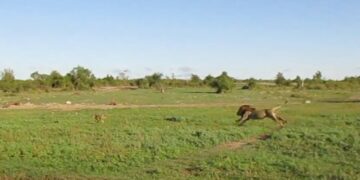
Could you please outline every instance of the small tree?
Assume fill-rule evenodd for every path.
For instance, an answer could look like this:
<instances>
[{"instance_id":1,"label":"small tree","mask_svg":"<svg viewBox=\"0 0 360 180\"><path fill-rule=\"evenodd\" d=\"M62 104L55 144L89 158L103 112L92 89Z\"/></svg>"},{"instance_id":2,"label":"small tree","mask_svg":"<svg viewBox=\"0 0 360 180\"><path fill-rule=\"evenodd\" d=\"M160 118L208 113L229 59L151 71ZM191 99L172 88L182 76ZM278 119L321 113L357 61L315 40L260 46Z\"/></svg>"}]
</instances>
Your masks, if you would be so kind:
<instances>
[{"instance_id":1,"label":"small tree","mask_svg":"<svg viewBox=\"0 0 360 180\"><path fill-rule=\"evenodd\" d=\"M48 80L49 80L49 75L45 74L41 74L37 71L31 74L31 78L35 81L37 81L39 83L43 85L46 85Z\"/></svg>"},{"instance_id":2,"label":"small tree","mask_svg":"<svg viewBox=\"0 0 360 180\"><path fill-rule=\"evenodd\" d=\"M64 86L64 78L60 73L56 71L52 71L49 76L48 79L49 79L49 83L52 89L53 88L63 88Z\"/></svg>"},{"instance_id":3,"label":"small tree","mask_svg":"<svg viewBox=\"0 0 360 180\"><path fill-rule=\"evenodd\" d=\"M18 91L16 86L15 77L13 70L9 69L4 69L2 73L1 72L1 76L0 89L4 92L16 92Z\"/></svg>"},{"instance_id":4,"label":"small tree","mask_svg":"<svg viewBox=\"0 0 360 180\"><path fill-rule=\"evenodd\" d=\"M84 90L92 88L95 84L96 77L95 79L95 77L90 70L80 66L76 67L68 74L68 75L76 91L77 90Z\"/></svg>"},{"instance_id":5,"label":"small tree","mask_svg":"<svg viewBox=\"0 0 360 180\"><path fill-rule=\"evenodd\" d=\"M154 74L150 76L146 76L145 78L148 82L150 87L154 87L159 90L163 93L165 92L165 89L163 84L162 81L163 74L159 73L154 73Z\"/></svg>"},{"instance_id":6,"label":"small tree","mask_svg":"<svg viewBox=\"0 0 360 180\"><path fill-rule=\"evenodd\" d=\"M230 91L235 87L235 83L234 79L229 76L228 76L227 72L223 72L220 76L216 77L212 83L211 82L210 86L216 89L216 93L225 93Z\"/></svg>"},{"instance_id":7,"label":"small tree","mask_svg":"<svg viewBox=\"0 0 360 180\"><path fill-rule=\"evenodd\" d=\"M275 83L276 85L281 86L285 86L283 85L287 86L290 85L290 81L286 80L284 76L280 71L276 76Z\"/></svg>"},{"instance_id":8,"label":"small tree","mask_svg":"<svg viewBox=\"0 0 360 180\"><path fill-rule=\"evenodd\" d=\"M135 80L135 84L140 88L149 88L150 87L149 84L148 80L145 78L141 78L143 79L139 79Z\"/></svg>"},{"instance_id":9,"label":"small tree","mask_svg":"<svg viewBox=\"0 0 360 180\"><path fill-rule=\"evenodd\" d=\"M296 83L296 88L299 89L303 88L303 80L299 77L301 76L298 76L292 81Z\"/></svg>"},{"instance_id":10,"label":"small tree","mask_svg":"<svg viewBox=\"0 0 360 180\"><path fill-rule=\"evenodd\" d=\"M64 78L64 89L69 90L75 90L75 89L74 85L72 81L72 77L69 73L65 75Z\"/></svg>"},{"instance_id":11,"label":"small tree","mask_svg":"<svg viewBox=\"0 0 360 180\"><path fill-rule=\"evenodd\" d=\"M318 82L322 80L322 73L319 71L318 71L314 74L313 79L313 80Z\"/></svg>"},{"instance_id":12,"label":"small tree","mask_svg":"<svg viewBox=\"0 0 360 180\"><path fill-rule=\"evenodd\" d=\"M149 82L149 86L152 87L153 87L161 83L161 80L163 76L163 74L159 73L155 73L149 76L146 76L145 79Z\"/></svg>"},{"instance_id":13,"label":"small tree","mask_svg":"<svg viewBox=\"0 0 360 180\"><path fill-rule=\"evenodd\" d=\"M116 85L116 80L115 79L112 75L108 75L102 79L103 82L106 86L111 85L112 86Z\"/></svg>"},{"instance_id":14,"label":"small tree","mask_svg":"<svg viewBox=\"0 0 360 180\"><path fill-rule=\"evenodd\" d=\"M191 85L198 86L200 86L202 84L202 80L201 79L198 75L192 74L191 77L190 81Z\"/></svg>"},{"instance_id":15,"label":"small tree","mask_svg":"<svg viewBox=\"0 0 360 180\"><path fill-rule=\"evenodd\" d=\"M203 81L204 84L209 85L213 82L215 78L213 76L209 75L208 76L207 75Z\"/></svg>"},{"instance_id":16,"label":"small tree","mask_svg":"<svg viewBox=\"0 0 360 180\"><path fill-rule=\"evenodd\" d=\"M15 81L15 77L14 73L12 69L4 69L2 73L1 74L1 80L7 82L11 82Z\"/></svg>"},{"instance_id":17,"label":"small tree","mask_svg":"<svg viewBox=\"0 0 360 180\"><path fill-rule=\"evenodd\" d=\"M248 78L248 85L249 89L254 89L256 86L256 80L254 78L250 78L249 80Z\"/></svg>"},{"instance_id":18,"label":"small tree","mask_svg":"<svg viewBox=\"0 0 360 180\"><path fill-rule=\"evenodd\" d=\"M36 88L39 89L47 91L50 85L48 84L50 84L49 79L49 75L45 74L41 74L37 71L33 73L32 72L31 77L34 81L33 81L35 85Z\"/></svg>"}]
</instances>

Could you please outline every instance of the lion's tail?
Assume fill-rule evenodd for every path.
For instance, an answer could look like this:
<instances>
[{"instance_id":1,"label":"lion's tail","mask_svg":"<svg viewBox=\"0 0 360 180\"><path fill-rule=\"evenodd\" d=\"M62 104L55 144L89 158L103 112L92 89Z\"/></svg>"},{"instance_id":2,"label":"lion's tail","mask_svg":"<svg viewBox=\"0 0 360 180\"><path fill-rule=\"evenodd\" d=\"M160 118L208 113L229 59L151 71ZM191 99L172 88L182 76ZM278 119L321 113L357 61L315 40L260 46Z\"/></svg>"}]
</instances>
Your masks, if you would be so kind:
<instances>
[{"instance_id":1,"label":"lion's tail","mask_svg":"<svg viewBox=\"0 0 360 180\"><path fill-rule=\"evenodd\" d=\"M280 109L281 107L282 109L282 105L278 105L280 106L277 106L271 109L272 111L273 112L274 112ZM290 102L288 100L285 100L284 105L286 105Z\"/></svg>"},{"instance_id":2,"label":"lion's tail","mask_svg":"<svg viewBox=\"0 0 360 180\"><path fill-rule=\"evenodd\" d=\"M275 107L271 109L272 111L273 112L274 112L280 109L281 107L282 109L282 106L279 106Z\"/></svg>"}]
</instances>

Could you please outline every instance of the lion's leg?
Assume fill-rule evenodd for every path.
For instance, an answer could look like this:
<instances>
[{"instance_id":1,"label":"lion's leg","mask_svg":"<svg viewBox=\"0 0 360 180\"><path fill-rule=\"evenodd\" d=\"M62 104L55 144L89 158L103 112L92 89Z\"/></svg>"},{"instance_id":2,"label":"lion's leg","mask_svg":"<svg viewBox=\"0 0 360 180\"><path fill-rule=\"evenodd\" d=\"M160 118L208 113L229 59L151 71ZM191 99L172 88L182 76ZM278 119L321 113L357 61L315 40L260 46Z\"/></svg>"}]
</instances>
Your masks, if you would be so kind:
<instances>
[{"instance_id":1,"label":"lion's leg","mask_svg":"<svg viewBox=\"0 0 360 180\"><path fill-rule=\"evenodd\" d=\"M287 123L287 120L279 116L276 117L285 124Z\"/></svg>"},{"instance_id":2,"label":"lion's leg","mask_svg":"<svg viewBox=\"0 0 360 180\"><path fill-rule=\"evenodd\" d=\"M270 118L276 122L276 123L280 124L281 127L284 127L284 125L282 121L278 119L278 118L275 113L272 112L270 115Z\"/></svg>"},{"instance_id":3,"label":"lion's leg","mask_svg":"<svg viewBox=\"0 0 360 180\"><path fill-rule=\"evenodd\" d=\"M249 117L251 113L252 112L248 111L246 112L245 112L241 119L238 120L240 121L239 124L241 126L251 118Z\"/></svg>"}]
</instances>

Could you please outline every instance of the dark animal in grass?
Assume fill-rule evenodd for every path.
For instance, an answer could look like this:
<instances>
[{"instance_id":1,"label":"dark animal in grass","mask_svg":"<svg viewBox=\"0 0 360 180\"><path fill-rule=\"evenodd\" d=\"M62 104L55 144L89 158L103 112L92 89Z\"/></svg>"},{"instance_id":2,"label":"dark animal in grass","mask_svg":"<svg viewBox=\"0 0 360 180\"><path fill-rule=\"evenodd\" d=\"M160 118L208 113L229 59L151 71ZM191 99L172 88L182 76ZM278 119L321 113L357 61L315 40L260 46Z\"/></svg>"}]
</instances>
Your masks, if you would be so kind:
<instances>
[{"instance_id":1,"label":"dark animal in grass","mask_svg":"<svg viewBox=\"0 0 360 180\"><path fill-rule=\"evenodd\" d=\"M13 102L12 105L17 106L21 105L21 103L19 102Z\"/></svg>"},{"instance_id":2,"label":"dark animal in grass","mask_svg":"<svg viewBox=\"0 0 360 180\"><path fill-rule=\"evenodd\" d=\"M22 104L19 102L9 102L11 103L7 103L2 106L2 108L9 108L11 106L19 106Z\"/></svg>"},{"instance_id":3,"label":"dark animal in grass","mask_svg":"<svg viewBox=\"0 0 360 180\"><path fill-rule=\"evenodd\" d=\"M104 123L106 118L107 117L103 114L95 114L94 116L95 122L100 123Z\"/></svg>"},{"instance_id":4,"label":"dark animal in grass","mask_svg":"<svg viewBox=\"0 0 360 180\"><path fill-rule=\"evenodd\" d=\"M279 116L276 112L277 110L281 108L281 106L276 107L271 109L264 109L258 110L255 108L249 105L241 105L237 113L237 115L241 117L237 122L239 122L240 127L241 126L249 120L252 120L269 118L276 122L277 123L282 127L288 122L283 118Z\"/></svg>"},{"instance_id":5,"label":"dark animal in grass","mask_svg":"<svg viewBox=\"0 0 360 180\"><path fill-rule=\"evenodd\" d=\"M117 105L117 102L113 101L110 102L106 105L115 106Z\"/></svg>"},{"instance_id":6,"label":"dark animal in grass","mask_svg":"<svg viewBox=\"0 0 360 180\"><path fill-rule=\"evenodd\" d=\"M165 120L170 121L176 122L180 122L186 120L186 118L184 117L174 116L170 116L172 117L166 117Z\"/></svg>"}]
</instances>

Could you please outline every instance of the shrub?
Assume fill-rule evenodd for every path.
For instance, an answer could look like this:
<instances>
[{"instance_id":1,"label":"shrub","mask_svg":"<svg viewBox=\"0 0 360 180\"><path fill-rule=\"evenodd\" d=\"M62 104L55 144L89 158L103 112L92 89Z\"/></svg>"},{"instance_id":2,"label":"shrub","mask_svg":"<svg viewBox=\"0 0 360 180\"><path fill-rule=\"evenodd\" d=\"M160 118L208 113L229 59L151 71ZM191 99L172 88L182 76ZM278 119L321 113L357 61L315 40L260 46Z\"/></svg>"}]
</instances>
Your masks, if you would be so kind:
<instances>
[{"instance_id":1,"label":"shrub","mask_svg":"<svg viewBox=\"0 0 360 180\"><path fill-rule=\"evenodd\" d=\"M203 82L202 81L200 77L197 75L193 74L191 75L190 84L192 86L201 86Z\"/></svg>"},{"instance_id":2,"label":"shrub","mask_svg":"<svg viewBox=\"0 0 360 180\"><path fill-rule=\"evenodd\" d=\"M49 76L48 79L49 77L49 83L51 88L62 88L64 85L64 79L62 75L58 72L56 71L52 71Z\"/></svg>"},{"instance_id":3,"label":"shrub","mask_svg":"<svg viewBox=\"0 0 360 180\"><path fill-rule=\"evenodd\" d=\"M77 90L83 90L90 89L94 86L95 82L95 77L90 70L80 66L76 67L69 73L67 75L73 85L74 89Z\"/></svg>"},{"instance_id":4,"label":"shrub","mask_svg":"<svg viewBox=\"0 0 360 180\"><path fill-rule=\"evenodd\" d=\"M251 78L246 81L248 82L247 85L249 89L254 89L256 86L256 80L253 78Z\"/></svg>"},{"instance_id":5,"label":"shrub","mask_svg":"<svg viewBox=\"0 0 360 180\"><path fill-rule=\"evenodd\" d=\"M292 83L290 81L286 80L283 74L279 72L276 76L276 77L275 81L276 85L281 86L288 86Z\"/></svg>"},{"instance_id":6,"label":"shrub","mask_svg":"<svg viewBox=\"0 0 360 180\"><path fill-rule=\"evenodd\" d=\"M295 84L296 82L296 88L299 89L303 88L303 80L299 77L301 76L297 76L293 81Z\"/></svg>"},{"instance_id":7,"label":"shrub","mask_svg":"<svg viewBox=\"0 0 360 180\"><path fill-rule=\"evenodd\" d=\"M1 74L1 76L0 87L3 92L9 92L11 93L18 92L18 88L16 86L15 78L13 70L9 69L4 69L4 70Z\"/></svg>"},{"instance_id":8,"label":"shrub","mask_svg":"<svg viewBox=\"0 0 360 180\"><path fill-rule=\"evenodd\" d=\"M203 81L204 84L209 85L213 82L215 78L213 76L209 75L208 76L207 75Z\"/></svg>"},{"instance_id":9,"label":"shrub","mask_svg":"<svg viewBox=\"0 0 360 180\"><path fill-rule=\"evenodd\" d=\"M319 71L317 71L313 76L313 80L316 81L321 81L322 79L322 73Z\"/></svg>"},{"instance_id":10,"label":"shrub","mask_svg":"<svg viewBox=\"0 0 360 180\"><path fill-rule=\"evenodd\" d=\"M216 77L212 83L210 85L211 87L216 89L216 93L225 93L230 91L235 87L235 83L234 79L229 76L228 75L226 72L223 72L220 76Z\"/></svg>"},{"instance_id":11,"label":"shrub","mask_svg":"<svg viewBox=\"0 0 360 180\"><path fill-rule=\"evenodd\" d=\"M147 76L145 78L148 82L150 87L158 86L159 83L160 85L163 74L159 73L154 73L153 75Z\"/></svg>"},{"instance_id":12,"label":"shrub","mask_svg":"<svg viewBox=\"0 0 360 180\"><path fill-rule=\"evenodd\" d=\"M141 79L140 79L135 80L136 87L137 86L140 88L149 88L150 87L149 84L148 80L143 78Z\"/></svg>"}]
</instances>

